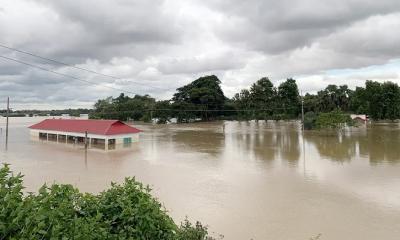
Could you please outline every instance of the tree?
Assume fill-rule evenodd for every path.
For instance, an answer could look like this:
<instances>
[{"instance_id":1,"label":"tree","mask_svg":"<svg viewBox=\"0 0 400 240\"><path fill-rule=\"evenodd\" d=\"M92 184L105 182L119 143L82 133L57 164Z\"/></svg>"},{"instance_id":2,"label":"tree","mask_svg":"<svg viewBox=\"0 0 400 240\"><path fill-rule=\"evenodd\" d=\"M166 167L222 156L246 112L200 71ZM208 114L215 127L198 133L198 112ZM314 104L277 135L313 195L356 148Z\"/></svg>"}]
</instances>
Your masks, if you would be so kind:
<instances>
[{"instance_id":1,"label":"tree","mask_svg":"<svg viewBox=\"0 0 400 240\"><path fill-rule=\"evenodd\" d=\"M353 91L349 89L347 85L343 85L339 86L330 84L324 90L318 91L317 95L312 95L308 94L307 102L305 98L305 106L309 107L312 102L312 107L307 110L317 112L329 112L338 109L346 112L350 110L350 106L351 98L353 94Z\"/></svg>"},{"instance_id":2,"label":"tree","mask_svg":"<svg viewBox=\"0 0 400 240\"><path fill-rule=\"evenodd\" d=\"M341 85L337 90L336 94L337 96L337 108L343 111L349 111L350 109L350 100L353 94L353 91L349 89L347 85Z\"/></svg>"},{"instance_id":3,"label":"tree","mask_svg":"<svg viewBox=\"0 0 400 240\"><path fill-rule=\"evenodd\" d=\"M171 107L172 107L169 100L165 100L163 101L157 101L155 105L155 109L153 113L153 117L156 118L157 118L157 123L160 124L164 124L170 121L171 118L173 114Z\"/></svg>"},{"instance_id":4,"label":"tree","mask_svg":"<svg viewBox=\"0 0 400 240\"><path fill-rule=\"evenodd\" d=\"M252 108L256 110L256 114L255 119L265 119L273 114L273 110L277 94L276 89L268 78L264 77L259 80L251 86L250 91L250 95ZM262 109L270 109L265 111Z\"/></svg>"},{"instance_id":5,"label":"tree","mask_svg":"<svg viewBox=\"0 0 400 240\"><path fill-rule=\"evenodd\" d=\"M252 105L252 100L251 96L250 91L246 89L242 89L240 93L236 93L233 99L234 104L236 109L240 110L237 113L239 117L240 118L248 120L251 119L252 115L252 113L245 110L250 110L253 104Z\"/></svg>"},{"instance_id":6,"label":"tree","mask_svg":"<svg viewBox=\"0 0 400 240\"><path fill-rule=\"evenodd\" d=\"M153 108L156 100L148 95L140 96L142 95L136 95L132 98L122 93L116 98L109 97L105 99L97 101L94 106L94 110L90 117L91 118L112 119L116 119L125 121L129 119L138 120L143 120L150 121L150 112L152 108Z\"/></svg>"},{"instance_id":7,"label":"tree","mask_svg":"<svg viewBox=\"0 0 400 240\"><path fill-rule=\"evenodd\" d=\"M397 119L400 117L400 90L397 84L390 82L386 82L382 84L382 91L383 109L383 113L384 119L388 119L392 120Z\"/></svg>"},{"instance_id":8,"label":"tree","mask_svg":"<svg viewBox=\"0 0 400 240\"><path fill-rule=\"evenodd\" d=\"M196 110L198 110L196 116L202 118L202 120L208 120L215 117L219 113L214 110L222 109L225 101L225 97L223 92L220 86L221 82L215 75L208 76L202 77L194 81L189 84L177 89L177 93L174 94L172 101L176 104L184 103L187 105L181 105L181 107L188 106L195 106Z\"/></svg>"},{"instance_id":9,"label":"tree","mask_svg":"<svg viewBox=\"0 0 400 240\"><path fill-rule=\"evenodd\" d=\"M378 82L371 81L367 80L366 82L366 86L365 90L366 92L365 96L367 100L368 104L368 113L372 119L383 119L384 117L383 111L384 107L384 105L382 95L382 87L380 83Z\"/></svg>"},{"instance_id":10,"label":"tree","mask_svg":"<svg viewBox=\"0 0 400 240\"><path fill-rule=\"evenodd\" d=\"M306 112L306 114L304 116L304 129L309 130L313 129L313 127L314 129L316 125L317 115L313 112Z\"/></svg>"},{"instance_id":11,"label":"tree","mask_svg":"<svg viewBox=\"0 0 400 240\"><path fill-rule=\"evenodd\" d=\"M313 95L313 94L306 93L304 97L304 111L307 112L319 112L320 110L320 108L319 99L317 95Z\"/></svg>"},{"instance_id":12,"label":"tree","mask_svg":"<svg viewBox=\"0 0 400 240\"><path fill-rule=\"evenodd\" d=\"M290 78L291 79L288 79L284 82L279 85L278 90L278 97L279 105L282 109L282 113L284 113L287 117L292 118L297 117L300 111L300 97L297 84L295 80Z\"/></svg>"},{"instance_id":13,"label":"tree","mask_svg":"<svg viewBox=\"0 0 400 240\"><path fill-rule=\"evenodd\" d=\"M316 128L321 129L329 128L334 129L338 129L342 128L347 125L348 126L352 126L353 122L349 114L346 114L339 110L335 110L327 113L320 113L316 119L315 124Z\"/></svg>"},{"instance_id":14,"label":"tree","mask_svg":"<svg viewBox=\"0 0 400 240\"><path fill-rule=\"evenodd\" d=\"M365 114L369 113L368 104L369 100L367 99L366 90L365 88L361 87L356 87L355 91L354 91L350 100L350 110L355 113L360 114Z\"/></svg>"}]
</instances>

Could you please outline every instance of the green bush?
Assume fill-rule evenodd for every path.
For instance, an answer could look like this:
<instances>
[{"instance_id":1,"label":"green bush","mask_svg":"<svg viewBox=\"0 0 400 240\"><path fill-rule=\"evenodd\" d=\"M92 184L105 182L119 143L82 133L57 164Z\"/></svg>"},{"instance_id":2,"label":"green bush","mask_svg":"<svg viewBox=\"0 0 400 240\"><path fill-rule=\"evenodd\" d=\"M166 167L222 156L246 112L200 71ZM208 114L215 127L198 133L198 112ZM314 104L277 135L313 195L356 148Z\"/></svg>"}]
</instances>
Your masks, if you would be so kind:
<instances>
[{"instance_id":1,"label":"green bush","mask_svg":"<svg viewBox=\"0 0 400 240\"><path fill-rule=\"evenodd\" d=\"M306 130L317 129L338 129L342 128L346 126L355 126L354 122L351 118L349 114L344 113L339 110L335 110L327 113L322 113L316 114L313 112L307 112L304 116L304 127Z\"/></svg>"},{"instance_id":2,"label":"green bush","mask_svg":"<svg viewBox=\"0 0 400 240\"><path fill-rule=\"evenodd\" d=\"M315 124L317 129L322 129L326 128L337 129L341 128L347 125L348 126L353 126L354 124L350 116L351 115L345 114L339 110L336 110L331 112L325 113L320 113L317 118Z\"/></svg>"},{"instance_id":3,"label":"green bush","mask_svg":"<svg viewBox=\"0 0 400 240\"><path fill-rule=\"evenodd\" d=\"M304 116L304 129L309 130L313 129L313 127L314 129L316 125L317 115L313 112L307 112Z\"/></svg>"},{"instance_id":4,"label":"green bush","mask_svg":"<svg viewBox=\"0 0 400 240\"><path fill-rule=\"evenodd\" d=\"M0 239L130 239L151 240L155 239L178 240L199 240L212 239L208 236L207 228L198 223L194 226L186 220L178 227L162 206L150 193L150 189L132 178L126 178L123 184L112 184L111 188L97 195L85 193L81 193L71 185L64 185L54 184L50 187L45 185L40 188L37 194L30 193L24 196L23 191L22 174L15 175L11 172L8 165L4 165L0 170Z\"/></svg>"}]
</instances>

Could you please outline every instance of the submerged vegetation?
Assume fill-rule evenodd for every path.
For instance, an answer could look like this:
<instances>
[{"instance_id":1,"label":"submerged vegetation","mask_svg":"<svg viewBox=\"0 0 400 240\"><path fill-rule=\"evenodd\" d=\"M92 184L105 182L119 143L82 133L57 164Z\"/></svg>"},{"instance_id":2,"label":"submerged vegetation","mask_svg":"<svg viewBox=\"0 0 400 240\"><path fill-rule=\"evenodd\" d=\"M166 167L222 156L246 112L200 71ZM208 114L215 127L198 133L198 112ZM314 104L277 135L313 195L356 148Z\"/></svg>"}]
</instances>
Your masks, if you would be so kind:
<instances>
[{"instance_id":1,"label":"submerged vegetation","mask_svg":"<svg viewBox=\"0 0 400 240\"><path fill-rule=\"evenodd\" d=\"M162 206L150 193L150 189L144 186L133 178L126 178L123 184L112 184L111 188L96 195L85 193L81 193L71 185L62 185L54 184L50 186L43 185L36 194L30 193L24 196L23 192L22 175L15 175L10 171L9 166L5 165L0 169L0 239L134 239L199 240L212 239L208 236L207 228L198 222L193 226L187 219L178 227Z\"/></svg>"},{"instance_id":2,"label":"submerged vegetation","mask_svg":"<svg viewBox=\"0 0 400 240\"><path fill-rule=\"evenodd\" d=\"M338 86L329 84L325 89L313 94L307 93L304 97L300 96L297 84L294 79L288 79L276 87L269 79L264 77L257 81L248 89L243 89L232 98L227 98L220 87L221 83L217 77L213 75L200 78L182 87L178 88L172 99L168 100L157 101L149 95L128 97L122 94L116 98L110 97L97 101L90 115L91 118L98 118L107 119L114 118L122 120L137 120L150 121L155 118L158 123L165 123L174 118L180 123L200 120L205 121L220 119L237 120L277 120L300 119L301 109L301 101L304 100L305 122L305 127L311 129L313 125L321 127L327 126L333 128L338 126L338 120L342 123L349 123L348 114L353 113L369 115L371 119L376 120L388 119L392 120L400 118L400 89L397 84L390 82L381 83L367 80L365 87L358 87L354 90L349 89L347 85Z\"/></svg>"},{"instance_id":3,"label":"submerged vegetation","mask_svg":"<svg viewBox=\"0 0 400 240\"><path fill-rule=\"evenodd\" d=\"M353 126L355 125L354 121L350 118L349 114L344 113L339 110L335 110L327 113L322 113L318 114L318 115L312 112L307 112L304 117L304 127L306 130L317 129L338 129L342 128L346 126Z\"/></svg>"}]
</instances>

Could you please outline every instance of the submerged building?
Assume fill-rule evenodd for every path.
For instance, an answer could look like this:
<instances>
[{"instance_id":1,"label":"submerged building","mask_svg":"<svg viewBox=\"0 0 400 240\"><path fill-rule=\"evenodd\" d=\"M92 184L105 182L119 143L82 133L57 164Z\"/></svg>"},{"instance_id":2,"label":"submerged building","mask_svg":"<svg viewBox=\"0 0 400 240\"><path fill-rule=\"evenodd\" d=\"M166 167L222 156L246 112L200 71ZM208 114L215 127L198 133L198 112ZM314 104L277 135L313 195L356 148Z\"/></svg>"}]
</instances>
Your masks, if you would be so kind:
<instances>
[{"instance_id":1,"label":"submerged building","mask_svg":"<svg viewBox=\"0 0 400 240\"><path fill-rule=\"evenodd\" d=\"M70 144L80 144L84 145L86 143L89 148L95 148L107 150L115 149L121 147L129 147L131 143L139 141L139 136L140 130L117 120L92 120L70 119L47 119L29 127L31 138L39 140Z\"/></svg>"}]
</instances>

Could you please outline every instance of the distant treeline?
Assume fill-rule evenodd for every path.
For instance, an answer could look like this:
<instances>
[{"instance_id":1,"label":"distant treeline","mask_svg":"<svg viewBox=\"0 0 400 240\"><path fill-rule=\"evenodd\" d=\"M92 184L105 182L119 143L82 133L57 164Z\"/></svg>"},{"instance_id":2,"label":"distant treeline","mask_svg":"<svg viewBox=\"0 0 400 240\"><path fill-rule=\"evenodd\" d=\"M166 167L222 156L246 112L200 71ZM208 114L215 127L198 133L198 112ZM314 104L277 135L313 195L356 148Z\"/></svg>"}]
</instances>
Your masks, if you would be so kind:
<instances>
[{"instance_id":1,"label":"distant treeline","mask_svg":"<svg viewBox=\"0 0 400 240\"><path fill-rule=\"evenodd\" d=\"M150 121L152 119L157 119L159 123L165 123L174 117L179 122L189 122L197 120L205 121L218 119L247 120L255 119L264 120L299 119L301 115L301 104L302 98L299 93L297 82L293 79L288 79L276 87L268 78L262 78L256 82L248 89L243 89L232 98L226 98L220 86L221 82L216 76L212 75L199 78L189 84L179 88L170 100L157 101L149 95L129 97L122 94L116 98L110 97L99 100L94 104L94 109L90 114L91 118ZM312 112L316 114L337 111L348 113L366 114L375 120L400 118L400 89L397 84L390 82L381 83L367 80L364 87L358 87L354 90L349 89L347 85L338 86L330 85L316 94L306 94L303 99L305 113Z\"/></svg>"},{"instance_id":2,"label":"distant treeline","mask_svg":"<svg viewBox=\"0 0 400 240\"><path fill-rule=\"evenodd\" d=\"M92 111L94 111L92 109L88 109L78 108L79 109L74 109L54 110L10 110L9 116L14 117L36 116L60 116L63 114L67 114L71 116L80 116L80 114L88 114ZM0 116L6 116L6 114L7 110L3 109L4 110L0 110Z\"/></svg>"}]
</instances>

